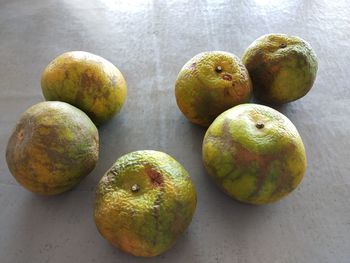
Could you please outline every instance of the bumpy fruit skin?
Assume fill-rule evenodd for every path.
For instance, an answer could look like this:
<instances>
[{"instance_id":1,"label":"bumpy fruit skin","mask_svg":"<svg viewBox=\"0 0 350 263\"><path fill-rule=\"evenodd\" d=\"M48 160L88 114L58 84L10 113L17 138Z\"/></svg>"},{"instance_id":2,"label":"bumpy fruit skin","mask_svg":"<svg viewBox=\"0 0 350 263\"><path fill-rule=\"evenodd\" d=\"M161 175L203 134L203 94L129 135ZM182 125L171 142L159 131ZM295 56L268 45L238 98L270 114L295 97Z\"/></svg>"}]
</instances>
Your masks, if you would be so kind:
<instances>
[{"instance_id":1,"label":"bumpy fruit skin","mask_svg":"<svg viewBox=\"0 0 350 263\"><path fill-rule=\"evenodd\" d=\"M145 150L127 154L118 159L102 178L97 189L94 217L96 225L100 233L113 245L126 252L137 256L150 257L158 255L169 249L175 242L177 237L184 232L190 223L196 207L196 192L193 184L187 172L182 165L165 153L155 151ZM131 189L137 185L137 192Z\"/></svg>"},{"instance_id":2,"label":"bumpy fruit skin","mask_svg":"<svg viewBox=\"0 0 350 263\"><path fill-rule=\"evenodd\" d=\"M206 127L210 125L217 116L224 111L236 105L250 101L252 90L252 86L247 70L238 57L228 52L216 51L204 52L197 55L187 62L180 71L176 80L175 91L176 100L179 108L186 117L192 122Z\"/></svg>"},{"instance_id":3,"label":"bumpy fruit skin","mask_svg":"<svg viewBox=\"0 0 350 263\"><path fill-rule=\"evenodd\" d=\"M97 128L84 112L64 102L41 102L31 107L24 112L9 139L6 152L6 158L9 169L17 181L24 187L32 192L44 195L51 195L58 194L70 189L80 182L84 177L92 171L95 166L98 159L99 147L99 140Z\"/></svg>"},{"instance_id":4,"label":"bumpy fruit skin","mask_svg":"<svg viewBox=\"0 0 350 263\"><path fill-rule=\"evenodd\" d=\"M264 102L272 104L282 104L296 100L307 94L312 87L315 79L318 67L317 57L311 46L304 40L298 37L281 34L269 34L261 37L254 41L246 50L243 55L242 60L249 72L253 85L253 93L256 98Z\"/></svg>"},{"instance_id":5,"label":"bumpy fruit skin","mask_svg":"<svg viewBox=\"0 0 350 263\"><path fill-rule=\"evenodd\" d=\"M94 123L98 125L107 121L120 111L125 101L127 91L125 79L121 73L112 63L101 57L87 52L79 51L71 51L63 54L57 57L44 69L41 79L41 86L45 99L51 101L63 101L81 109L92 119Z\"/></svg>"},{"instance_id":6,"label":"bumpy fruit skin","mask_svg":"<svg viewBox=\"0 0 350 263\"><path fill-rule=\"evenodd\" d=\"M236 200L247 203L260 205L274 202L284 197L296 188L303 178L306 168L306 156L302 140L296 128L287 117L275 110L266 106L254 104L242 104L224 112L214 121L207 131L203 142L202 155L205 167L208 173L214 181L223 191Z\"/></svg>"}]
</instances>

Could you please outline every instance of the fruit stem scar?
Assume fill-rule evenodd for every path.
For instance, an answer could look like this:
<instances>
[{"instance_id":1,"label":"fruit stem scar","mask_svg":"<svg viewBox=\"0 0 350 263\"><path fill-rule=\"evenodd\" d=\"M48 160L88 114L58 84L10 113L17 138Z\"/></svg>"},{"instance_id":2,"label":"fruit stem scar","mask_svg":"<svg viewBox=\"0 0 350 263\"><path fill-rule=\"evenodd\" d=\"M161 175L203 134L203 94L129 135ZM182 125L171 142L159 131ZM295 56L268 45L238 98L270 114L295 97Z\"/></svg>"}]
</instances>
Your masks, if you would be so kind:
<instances>
[{"instance_id":1,"label":"fruit stem scar","mask_svg":"<svg viewBox=\"0 0 350 263\"><path fill-rule=\"evenodd\" d=\"M256 126L256 128L260 129L264 128L264 124L262 123L258 123L254 126Z\"/></svg>"},{"instance_id":2,"label":"fruit stem scar","mask_svg":"<svg viewBox=\"0 0 350 263\"><path fill-rule=\"evenodd\" d=\"M279 47L281 48L285 48L287 45L285 43L281 43Z\"/></svg>"},{"instance_id":3,"label":"fruit stem scar","mask_svg":"<svg viewBox=\"0 0 350 263\"><path fill-rule=\"evenodd\" d=\"M137 184L133 184L131 188L131 191L135 193L139 191L140 190L140 186Z\"/></svg>"},{"instance_id":4,"label":"fruit stem scar","mask_svg":"<svg viewBox=\"0 0 350 263\"><path fill-rule=\"evenodd\" d=\"M217 73L221 73L222 71L222 67L221 66L217 66L215 70Z\"/></svg>"}]
</instances>

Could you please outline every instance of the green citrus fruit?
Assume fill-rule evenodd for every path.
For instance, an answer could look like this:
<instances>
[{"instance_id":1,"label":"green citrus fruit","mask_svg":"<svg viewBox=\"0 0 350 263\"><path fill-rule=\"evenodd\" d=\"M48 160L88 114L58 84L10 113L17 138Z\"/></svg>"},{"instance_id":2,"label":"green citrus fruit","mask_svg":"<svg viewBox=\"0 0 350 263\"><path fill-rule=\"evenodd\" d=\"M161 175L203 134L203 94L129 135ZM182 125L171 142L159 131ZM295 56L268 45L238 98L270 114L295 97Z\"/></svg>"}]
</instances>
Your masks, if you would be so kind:
<instances>
[{"instance_id":1,"label":"green citrus fruit","mask_svg":"<svg viewBox=\"0 0 350 263\"><path fill-rule=\"evenodd\" d=\"M183 67L179 73L176 82L175 91L176 99L178 106L182 112L191 122L204 126L209 126L216 117L224 111L236 105L249 101L251 96L251 82L247 70L238 57L228 52L216 51L204 52L197 55L187 62Z\"/></svg>"},{"instance_id":2,"label":"green citrus fruit","mask_svg":"<svg viewBox=\"0 0 350 263\"><path fill-rule=\"evenodd\" d=\"M265 204L277 201L291 192L298 186L304 175L306 168L306 156L302 140L296 128L286 116L271 108L256 104L242 104L226 111L217 117L207 131L203 142L202 155L205 167L208 173L217 185L226 193L233 198L242 202L253 204Z\"/></svg>"},{"instance_id":3,"label":"green citrus fruit","mask_svg":"<svg viewBox=\"0 0 350 263\"><path fill-rule=\"evenodd\" d=\"M269 34L261 37L254 41L246 50L243 55L242 60L249 72L253 85L254 96L264 102L274 104L282 104L296 100L306 95L313 85L317 72L318 64L316 55L311 46L304 40L298 37L281 34Z\"/></svg>"},{"instance_id":4,"label":"green citrus fruit","mask_svg":"<svg viewBox=\"0 0 350 263\"><path fill-rule=\"evenodd\" d=\"M79 51L71 51L63 54L55 58L45 69L42 74L41 81L41 86L45 99L51 101L64 101L81 109L92 119L95 124L101 124L107 121L120 111L124 103L126 96L126 84L124 78L121 73L112 63L101 57L87 52Z\"/></svg>"},{"instance_id":5,"label":"green citrus fruit","mask_svg":"<svg viewBox=\"0 0 350 263\"><path fill-rule=\"evenodd\" d=\"M46 195L52 195L60 193L72 188L77 184L88 174L92 171L95 166L98 159L99 147L99 140L97 128L85 113L78 109L64 102L41 102L31 107L24 112L17 124L8 142L6 153L6 158L9 169L17 181L27 189L35 193Z\"/></svg>"},{"instance_id":6,"label":"green citrus fruit","mask_svg":"<svg viewBox=\"0 0 350 263\"><path fill-rule=\"evenodd\" d=\"M115 246L126 252L137 256L150 257L158 255L169 249L175 242L178 236L183 233L190 223L196 207L196 192L193 184L186 170L175 159L164 153L155 151L145 150L127 154L118 159L102 178L97 188L96 201L94 215L96 225L102 236Z\"/></svg>"}]
</instances>

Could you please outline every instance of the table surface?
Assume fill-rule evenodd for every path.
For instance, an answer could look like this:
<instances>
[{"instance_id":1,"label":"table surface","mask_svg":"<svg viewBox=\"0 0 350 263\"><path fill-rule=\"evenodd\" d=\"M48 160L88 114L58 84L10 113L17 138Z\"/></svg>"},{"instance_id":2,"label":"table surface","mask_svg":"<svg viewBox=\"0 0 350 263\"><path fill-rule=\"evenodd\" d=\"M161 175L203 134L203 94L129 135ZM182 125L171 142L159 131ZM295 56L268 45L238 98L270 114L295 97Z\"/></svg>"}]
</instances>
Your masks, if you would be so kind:
<instances>
[{"instance_id":1,"label":"table surface","mask_svg":"<svg viewBox=\"0 0 350 263\"><path fill-rule=\"evenodd\" d=\"M0 0L0 145L2 156L0 163L0 263L33 262L146 262L144 258L138 258L125 254L114 248L99 235L92 218L96 184L107 169L121 155L134 150L151 149L167 152L184 165L192 177L198 192L197 209L191 225L168 252L147 262L276 262L326 262L349 263L350 259L350 149L350 89L348 84L350 56L350 6L347 0L328 1L314 0L178 1L137 0L129 1L103 0L94 1L78 0L73 1L35 0ZM287 198L274 204L263 206L249 206L235 202L221 192L208 178L201 161L201 144L205 130L188 122L177 108L174 93L174 85L178 72L185 62L199 52L210 50L225 50L241 56L245 48L260 35L280 32L301 36L312 45L319 58L319 70L313 89L303 98L277 109L289 117L299 130L305 144L308 160L307 173L300 187ZM127 101L119 116L100 128L100 159L94 171L73 190L55 197L39 197L19 186L9 172L5 160L5 148L10 133L22 112L30 106L43 100L40 85L41 72L48 62L61 53L73 50L83 50L97 54L113 62L125 76L128 87Z\"/></svg>"}]
</instances>

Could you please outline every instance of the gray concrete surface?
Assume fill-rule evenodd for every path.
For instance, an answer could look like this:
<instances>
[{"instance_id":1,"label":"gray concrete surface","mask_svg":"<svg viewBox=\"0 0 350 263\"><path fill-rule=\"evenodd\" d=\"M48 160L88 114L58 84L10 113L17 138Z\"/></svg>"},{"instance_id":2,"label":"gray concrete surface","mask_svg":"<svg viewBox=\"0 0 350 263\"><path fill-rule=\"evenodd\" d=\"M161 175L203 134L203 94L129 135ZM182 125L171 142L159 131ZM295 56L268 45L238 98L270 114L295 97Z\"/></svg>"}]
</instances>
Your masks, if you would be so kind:
<instances>
[{"instance_id":1,"label":"gray concrete surface","mask_svg":"<svg viewBox=\"0 0 350 263\"><path fill-rule=\"evenodd\" d=\"M316 262L350 263L350 149L350 91L349 82L350 44L350 6L347 0L332 1L318 0L174 1L141 0L125 1L103 0L94 1L12 0L0 0L0 144L2 157L0 163L0 263L83 262L265 262L271 263ZM225 50L240 56L248 45L259 36L270 32L283 32L300 36L311 43L319 57L319 71L314 87L303 99L278 108L294 122L304 141L308 158L308 171L300 187L286 199L272 205L256 207L240 204L228 198L213 185L204 171L201 160L201 142L205 130L189 123L178 110L174 96L174 83L179 70L185 62L197 53L207 50ZM75 189L59 196L47 198L34 195L20 187L9 173L4 157L7 140L20 114L29 106L43 100L39 82L42 69L56 56L69 50L84 50L103 56L118 66L125 76L128 86L128 100L120 115L100 129L101 149L100 160L95 170ZM171 250L156 258L148 260L127 255L109 245L98 233L92 219L95 186L106 169L122 154L139 149L153 149L167 152L181 162L191 174L198 191L198 205L192 224Z\"/></svg>"}]
</instances>

